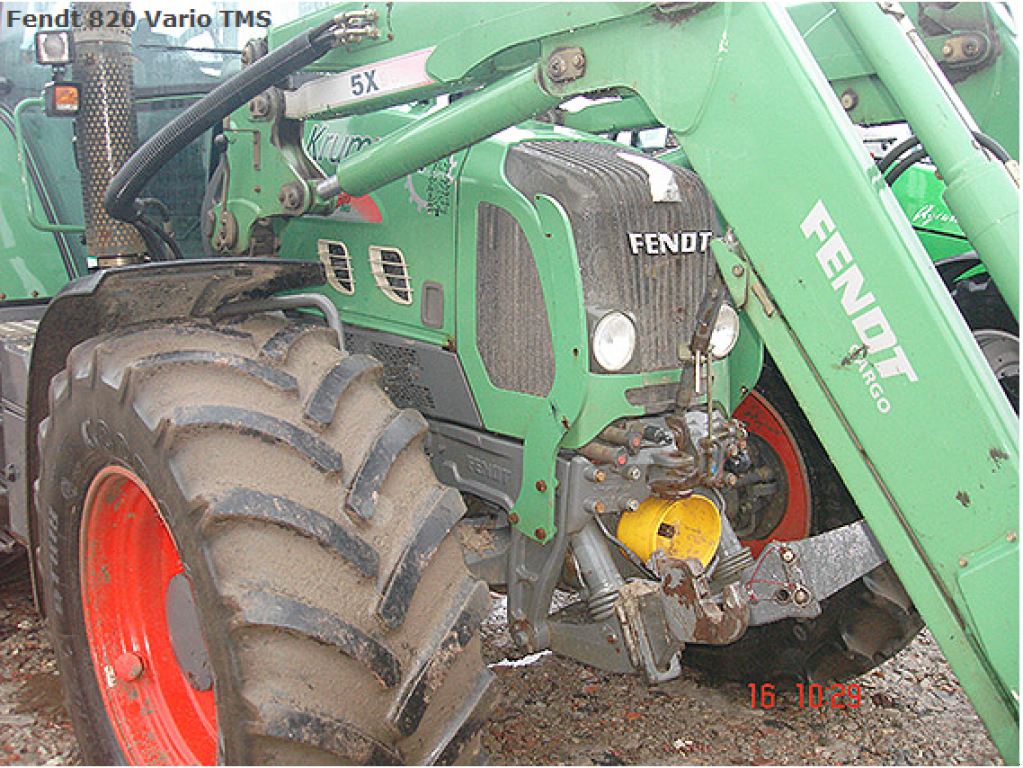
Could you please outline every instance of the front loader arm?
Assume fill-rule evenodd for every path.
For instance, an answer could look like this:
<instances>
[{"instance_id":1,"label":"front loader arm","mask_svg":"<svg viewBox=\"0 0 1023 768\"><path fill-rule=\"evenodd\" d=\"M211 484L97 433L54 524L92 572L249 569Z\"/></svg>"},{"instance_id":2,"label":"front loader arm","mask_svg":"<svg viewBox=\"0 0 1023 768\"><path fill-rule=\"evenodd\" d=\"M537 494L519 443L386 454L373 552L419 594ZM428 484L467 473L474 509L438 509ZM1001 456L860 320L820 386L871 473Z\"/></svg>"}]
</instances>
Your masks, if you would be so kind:
<instances>
[{"instance_id":1,"label":"front loader arm","mask_svg":"<svg viewBox=\"0 0 1023 768\"><path fill-rule=\"evenodd\" d=\"M234 208L240 218L299 214L343 194L361 195L414 169L580 93L636 94L656 121L673 131L731 229L713 248L737 304L744 307L1008 762L1016 759L1018 746L1018 422L907 220L856 134L848 117L785 10L749 4L703 6L537 6L522 10L526 33L482 15L472 20L478 36L454 35L465 15L458 6L432 9L429 29L401 23L410 6L381 7L381 39L328 55L330 68L351 73L329 100L307 114L348 114L426 95L488 84L504 90L504 107L484 90L465 96L453 105L339 163L335 179L306 179L310 202L283 211L276 192L287 179L247 171L244 183L264 193ZM908 101L899 105L951 187L967 190L948 199L1003 291L1019 276L1018 191L1003 168L980 152L947 96L940 95L933 113ZM941 92L894 19L873 5L842 13L850 34L878 35L912 90ZM352 94L355 75L420 50L428 85L414 78L382 94ZM270 133L269 124L248 123L242 130ZM892 76L878 65L881 80Z\"/></svg>"},{"instance_id":2,"label":"front loader arm","mask_svg":"<svg viewBox=\"0 0 1023 768\"><path fill-rule=\"evenodd\" d=\"M715 248L736 300L743 303L891 561L1008 760L1015 759L1018 730L1018 423L919 243L791 22L781 11L750 5L715 7L680 22L655 14L640 30L644 44L631 50L613 46L607 26L579 33L570 42L587 50L587 83L572 84L578 89L631 85L662 124L671 128L737 237ZM980 205L989 213L1018 217L1018 197L1005 171L1001 190ZM935 130L948 141L960 139L966 127L928 125L924 114L913 125L919 135ZM951 184L965 164L986 162L978 151L938 167ZM1007 239L994 258L1019 269L1018 242ZM871 5L861 7L876 13L876 24L896 24ZM550 40L548 51L570 41Z\"/></svg>"}]
</instances>

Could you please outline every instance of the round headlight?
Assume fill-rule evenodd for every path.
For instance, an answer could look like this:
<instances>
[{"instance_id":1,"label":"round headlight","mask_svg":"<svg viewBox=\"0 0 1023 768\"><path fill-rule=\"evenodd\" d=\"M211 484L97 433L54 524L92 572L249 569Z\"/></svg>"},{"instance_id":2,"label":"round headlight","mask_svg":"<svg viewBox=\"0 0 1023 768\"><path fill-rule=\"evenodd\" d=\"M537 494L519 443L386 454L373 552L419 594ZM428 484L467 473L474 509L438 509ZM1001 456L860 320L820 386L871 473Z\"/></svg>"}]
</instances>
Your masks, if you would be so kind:
<instances>
[{"instance_id":1,"label":"round headlight","mask_svg":"<svg viewBox=\"0 0 1023 768\"><path fill-rule=\"evenodd\" d=\"M709 343L709 351L712 356L720 359L726 357L733 349L738 339L740 328L740 321L737 313L731 305L724 303L719 310Z\"/></svg>"},{"instance_id":2,"label":"round headlight","mask_svg":"<svg viewBox=\"0 0 1023 768\"><path fill-rule=\"evenodd\" d=\"M623 313L615 311L607 314L599 320L593 332L592 347L594 359L605 371L616 372L624 368L631 360L635 351L636 341L636 331L633 322Z\"/></svg>"}]
</instances>

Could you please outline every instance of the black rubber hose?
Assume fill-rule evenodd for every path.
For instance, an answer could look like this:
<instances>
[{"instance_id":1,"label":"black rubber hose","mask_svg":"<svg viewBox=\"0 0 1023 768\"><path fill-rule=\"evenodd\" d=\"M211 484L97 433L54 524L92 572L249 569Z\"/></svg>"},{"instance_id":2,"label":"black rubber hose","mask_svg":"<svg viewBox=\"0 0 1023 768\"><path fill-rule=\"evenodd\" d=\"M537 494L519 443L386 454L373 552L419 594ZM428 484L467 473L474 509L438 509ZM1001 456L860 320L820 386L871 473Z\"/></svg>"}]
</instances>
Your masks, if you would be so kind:
<instances>
[{"instance_id":1,"label":"black rubber hose","mask_svg":"<svg viewBox=\"0 0 1023 768\"><path fill-rule=\"evenodd\" d=\"M891 149L877 164L878 170L884 175L890 187L899 176L915 163L927 156L927 152L922 148L903 159L890 173L886 173L889 167L906 152L920 143L917 137L911 136ZM983 148L987 150L1000 162L1004 164L1010 161L1011 157L1001 145L991 137L976 130L973 134L975 139Z\"/></svg>"},{"instance_id":2,"label":"black rubber hose","mask_svg":"<svg viewBox=\"0 0 1023 768\"><path fill-rule=\"evenodd\" d=\"M908 169L924 158L928 155L926 149L920 147L901 160L890 172L885 175L885 182L891 187L900 176Z\"/></svg>"},{"instance_id":3,"label":"black rubber hose","mask_svg":"<svg viewBox=\"0 0 1023 768\"><path fill-rule=\"evenodd\" d=\"M111 217L131 223L140 215L135 201L145 185L161 167L186 146L249 100L283 78L322 57L332 47L333 37L325 34L335 23L332 19L307 32L300 34L281 47L259 59L234 77L224 82L161 129L138 149L113 178L104 197L104 207Z\"/></svg>"},{"instance_id":4,"label":"black rubber hose","mask_svg":"<svg viewBox=\"0 0 1023 768\"><path fill-rule=\"evenodd\" d=\"M878 169L883 175L893 163L906 152L921 142L915 135L912 135L895 146L877 163Z\"/></svg>"},{"instance_id":5,"label":"black rubber hose","mask_svg":"<svg viewBox=\"0 0 1023 768\"><path fill-rule=\"evenodd\" d=\"M163 241L143 216L132 223L135 227L145 242L146 251L152 261L168 261L168 251Z\"/></svg>"},{"instance_id":6,"label":"black rubber hose","mask_svg":"<svg viewBox=\"0 0 1023 768\"><path fill-rule=\"evenodd\" d=\"M166 232L161 225L145 216L139 216L133 223L146 241L148 250L151 256L156 260L164 261L174 259L182 259L183 255L175 239ZM152 247L157 245L157 251Z\"/></svg>"},{"instance_id":7,"label":"black rubber hose","mask_svg":"<svg viewBox=\"0 0 1023 768\"><path fill-rule=\"evenodd\" d=\"M1012 159L1008 152L993 138L981 132L974 132L974 138L1003 164L1007 163Z\"/></svg>"}]
</instances>

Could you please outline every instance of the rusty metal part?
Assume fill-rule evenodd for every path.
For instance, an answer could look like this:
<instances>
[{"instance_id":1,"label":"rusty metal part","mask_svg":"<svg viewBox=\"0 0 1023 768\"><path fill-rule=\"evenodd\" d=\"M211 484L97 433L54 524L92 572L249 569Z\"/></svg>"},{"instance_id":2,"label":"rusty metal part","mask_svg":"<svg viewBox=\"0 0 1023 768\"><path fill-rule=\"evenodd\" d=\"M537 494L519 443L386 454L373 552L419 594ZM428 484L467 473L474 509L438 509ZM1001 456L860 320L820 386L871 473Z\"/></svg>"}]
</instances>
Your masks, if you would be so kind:
<instances>
[{"instance_id":1,"label":"rusty metal part","mask_svg":"<svg viewBox=\"0 0 1023 768\"><path fill-rule=\"evenodd\" d=\"M652 493L660 498L676 500L688 497L699 486L718 488L734 483L734 478L726 469L726 461L746 448L748 434L741 422L715 414L710 416L701 410L673 414L666 419L666 424L675 436L675 448L662 451L655 463L657 471L649 474Z\"/></svg>"},{"instance_id":2,"label":"rusty metal part","mask_svg":"<svg viewBox=\"0 0 1023 768\"><path fill-rule=\"evenodd\" d=\"M667 558L659 558L655 555L656 562L655 569L662 574L661 587L669 629L686 643L722 645L734 642L743 636L750 621L750 605L742 585L733 583L724 587L720 605L711 595L710 588L700 562L693 558L678 560Z\"/></svg>"},{"instance_id":3,"label":"rusty metal part","mask_svg":"<svg viewBox=\"0 0 1023 768\"><path fill-rule=\"evenodd\" d=\"M629 455L627 450L623 447L616 447L594 440L578 449L578 453L596 464L610 464L616 466L624 466L628 459Z\"/></svg>"},{"instance_id":4,"label":"rusty metal part","mask_svg":"<svg viewBox=\"0 0 1023 768\"><path fill-rule=\"evenodd\" d=\"M643 439L643 435L639 430L622 428L620 427L608 426L597 436L602 440L615 445L619 445L624 447L633 455L638 451Z\"/></svg>"}]
</instances>

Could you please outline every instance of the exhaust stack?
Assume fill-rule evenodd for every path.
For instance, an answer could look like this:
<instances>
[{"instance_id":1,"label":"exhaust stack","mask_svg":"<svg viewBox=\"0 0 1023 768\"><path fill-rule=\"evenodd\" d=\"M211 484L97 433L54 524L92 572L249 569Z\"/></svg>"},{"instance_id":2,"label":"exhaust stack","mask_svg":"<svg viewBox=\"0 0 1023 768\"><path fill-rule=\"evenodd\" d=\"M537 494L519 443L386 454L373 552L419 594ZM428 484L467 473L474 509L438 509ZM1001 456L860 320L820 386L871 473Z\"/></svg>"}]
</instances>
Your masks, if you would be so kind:
<instances>
[{"instance_id":1,"label":"exhaust stack","mask_svg":"<svg viewBox=\"0 0 1023 768\"><path fill-rule=\"evenodd\" d=\"M76 122L76 151L81 175L88 255L95 258L99 268L121 266L139 262L147 251L144 242L135 226L113 219L103 208L103 198L111 179L137 148L138 138L134 93L131 29L122 27L88 26L90 18L123 18L123 12L128 10L129 3L104 3L81 2L71 4L79 24L72 31L74 47L73 77L81 86L81 107Z\"/></svg>"}]
</instances>

